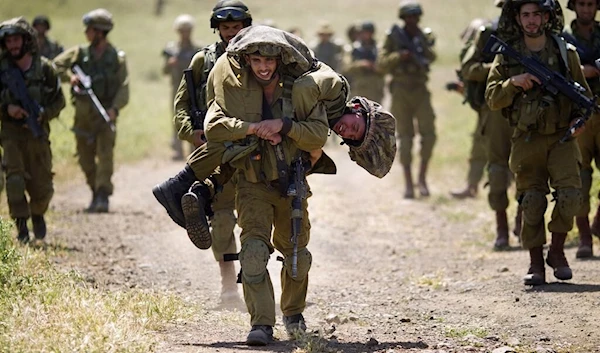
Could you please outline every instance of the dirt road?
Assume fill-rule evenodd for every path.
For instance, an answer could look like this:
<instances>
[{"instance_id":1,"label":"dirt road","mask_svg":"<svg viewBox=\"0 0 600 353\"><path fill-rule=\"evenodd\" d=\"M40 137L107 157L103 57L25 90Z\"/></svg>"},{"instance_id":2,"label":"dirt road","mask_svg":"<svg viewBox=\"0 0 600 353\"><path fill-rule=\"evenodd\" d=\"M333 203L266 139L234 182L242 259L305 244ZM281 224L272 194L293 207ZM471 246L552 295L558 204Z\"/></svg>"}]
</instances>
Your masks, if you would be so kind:
<instances>
[{"instance_id":1,"label":"dirt road","mask_svg":"<svg viewBox=\"0 0 600 353\"><path fill-rule=\"evenodd\" d=\"M432 197L424 200L403 201L402 179L397 164L388 176L381 180L372 177L348 160L345 147L327 148L338 165L338 176L309 176L314 196L309 200L312 228L310 248L313 255L306 319L313 336L302 341L311 351L350 352L462 352L466 351L499 352L599 352L600 261L596 258L590 261L575 261L575 248L568 249L568 255L575 277L570 283L553 283L534 289L523 287L521 278L527 270L528 258L525 251L494 252L490 250L493 237L493 214L488 210L484 195L475 200L455 201L448 198L448 181L442 171L433 171L431 178ZM189 241L184 231L173 224L150 193L151 186L180 170L182 163L146 160L134 165L120 166L115 175L116 194L111 200L111 213L103 215L90 215L80 212L89 202L89 192L80 179L59 187L54 198L51 233L71 251L62 266L74 267L100 287L124 290L133 287L173 291L202 307L205 315L193 322L178 322L159 334L162 342L157 350L161 352L291 352L297 345L288 339L279 321L274 331L280 341L263 349L251 349L242 345L250 325L247 314L239 311L220 310L218 306L219 283L218 268L210 251L199 251ZM275 287L279 287L279 264L272 256L269 267ZM548 281L554 281L551 271L547 270Z\"/></svg>"}]
</instances>

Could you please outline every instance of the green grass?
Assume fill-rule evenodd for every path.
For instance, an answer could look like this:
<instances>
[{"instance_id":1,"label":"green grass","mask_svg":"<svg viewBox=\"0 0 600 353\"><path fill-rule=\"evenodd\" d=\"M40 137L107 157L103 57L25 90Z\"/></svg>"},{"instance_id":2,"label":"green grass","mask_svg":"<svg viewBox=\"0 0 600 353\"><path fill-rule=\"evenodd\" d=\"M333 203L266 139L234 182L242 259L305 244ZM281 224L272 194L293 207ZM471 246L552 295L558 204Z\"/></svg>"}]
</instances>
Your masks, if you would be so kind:
<instances>
[{"instance_id":1,"label":"green grass","mask_svg":"<svg viewBox=\"0 0 600 353\"><path fill-rule=\"evenodd\" d=\"M0 352L39 352L43 351L64 352L76 351L85 352L149 352L158 344L155 332L176 319L191 320L198 312L198 308L168 293L137 290L117 291L106 291L93 287L75 272L58 272L51 263L50 257L57 255L51 251L41 251L31 247L20 247L13 242L12 229L2 220L0 226L0 287Z\"/></svg>"},{"instance_id":2,"label":"green grass","mask_svg":"<svg viewBox=\"0 0 600 353\"><path fill-rule=\"evenodd\" d=\"M489 332L485 329L480 327L462 327L458 328L450 328L446 329L446 336L450 338L463 338L469 335L473 335L479 338L483 338L487 336Z\"/></svg>"}]
</instances>

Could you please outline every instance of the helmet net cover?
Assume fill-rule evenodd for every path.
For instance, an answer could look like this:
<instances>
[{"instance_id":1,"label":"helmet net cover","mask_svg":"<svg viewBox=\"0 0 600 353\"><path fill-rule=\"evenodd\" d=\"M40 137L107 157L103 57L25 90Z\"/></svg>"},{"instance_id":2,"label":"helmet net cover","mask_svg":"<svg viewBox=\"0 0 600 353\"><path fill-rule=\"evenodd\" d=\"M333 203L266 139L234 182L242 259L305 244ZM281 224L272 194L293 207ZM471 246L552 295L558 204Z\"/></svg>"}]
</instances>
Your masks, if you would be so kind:
<instances>
[{"instance_id":1,"label":"helmet net cover","mask_svg":"<svg viewBox=\"0 0 600 353\"><path fill-rule=\"evenodd\" d=\"M550 17L544 28L547 31L554 34L558 34L562 33L564 26L564 17L562 9L559 2L555 0L506 0L502 9L502 13L499 19L498 28L498 34L505 40L511 40L519 37L523 34L521 28L516 19L519 13L521 6L527 4L538 4L542 10L549 13Z\"/></svg>"},{"instance_id":2,"label":"helmet net cover","mask_svg":"<svg viewBox=\"0 0 600 353\"><path fill-rule=\"evenodd\" d=\"M0 23L0 48L5 48L4 39L5 41L6 36L19 34L23 36L23 49L25 52L36 53L38 48L37 46L36 33L35 29L22 17L17 17L4 21Z\"/></svg>"}]
</instances>

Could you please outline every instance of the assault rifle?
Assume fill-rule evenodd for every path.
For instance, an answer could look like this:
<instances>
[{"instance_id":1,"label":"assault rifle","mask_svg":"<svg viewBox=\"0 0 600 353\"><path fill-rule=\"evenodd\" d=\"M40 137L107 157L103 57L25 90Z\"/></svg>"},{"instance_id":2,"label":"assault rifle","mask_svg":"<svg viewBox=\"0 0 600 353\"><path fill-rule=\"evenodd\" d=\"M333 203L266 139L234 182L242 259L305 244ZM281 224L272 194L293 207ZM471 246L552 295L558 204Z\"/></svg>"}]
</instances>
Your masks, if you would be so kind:
<instances>
[{"instance_id":1,"label":"assault rifle","mask_svg":"<svg viewBox=\"0 0 600 353\"><path fill-rule=\"evenodd\" d=\"M204 122L206 114L206 110L200 110L198 106L196 91L196 87L193 80L193 72L191 68L188 68L183 71L190 104L189 114L193 130L204 130ZM206 141L205 137L202 135L202 139Z\"/></svg>"},{"instance_id":2,"label":"assault rifle","mask_svg":"<svg viewBox=\"0 0 600 353\"><path fill-rule=\"evenodd\" d=\"M524 56L494 35L491 35L483 50L487 54L501 54L515 59L519 64L525 68L525 71L537 77L541 82L541 88L553 95L560 93L564 95L581 110L584 111L582 115L576 119L565 135L560 141L565 142L572 137L573 133L578 129L584 126L586 122L594 112L600 112L600 107L596 103L596 97L590 98L583 94L586 90L578 83L567 79L558 72L552 70L547 67L537 58Z\"/></svg>"},{"instance_id":3,"label":"assault rifle","mask_svg":"<svg viewBox=\"0 0 600 353\"><path fill-rule=\"evenodd\" d=\"M77 76L82 87L85 92L90 98L92 102L96 109L110 127L112 131L115 131L115 126L113 122L103 106L97 97L92 88L92 82L91 77L84 72L79 65L75 64L72 68L73 73ZM75 86L74 90L79 93L81 92L81 88Z\"/></svg>"},{"instance_id":4,"label":"assault rifle","mask_svg":"<svg viewBox=\"0 0 600 353\"><path fill-rule=\"evenodd\" d=\"M39 138L45 135L43 130L38 121L38 119L43 111L43 107L39 105L39 103L32 99L27 89L21 70L16 67L12 67L5 70L0 73L0 81L4 87L6 87L15 98L19 100L21 106L27 113L27 117L25 118L25 122L35 138Z\"/></svg>"},{"instance_id":5,"label":"assault rifle","mask_svg":"<svg viewBox=\"0 0 600 353\"><path fill-rule=\"evenodd\" d=\"M394 37L400 46L404 47L408 50L413 54L414 60L419 66L423 68L428 69L431 61L424 56L424 52L423 43L418 43L419 45L416 44L414 40L410 39L404 29L401 28L397 25L393 25L391 32Z\"/></svg>"},{"instance_id":6,"label":"assault rifle","mask_svg":"<svg viewBox=\"0 0 600 353\"><path fill-rule=\"evenodd\" d=\"M297 157L292 164L292 179L287 192L288 196L293 197L292 201L291 224L292 233L290 239L293 245L292 262L292 278L297 278L297 262L298 242L298 238L302 230L303 209L302 207L303 201L308 197L308 191L306 181L306 175L307 167L302 157Z\"/></svg>"}]
</instances>

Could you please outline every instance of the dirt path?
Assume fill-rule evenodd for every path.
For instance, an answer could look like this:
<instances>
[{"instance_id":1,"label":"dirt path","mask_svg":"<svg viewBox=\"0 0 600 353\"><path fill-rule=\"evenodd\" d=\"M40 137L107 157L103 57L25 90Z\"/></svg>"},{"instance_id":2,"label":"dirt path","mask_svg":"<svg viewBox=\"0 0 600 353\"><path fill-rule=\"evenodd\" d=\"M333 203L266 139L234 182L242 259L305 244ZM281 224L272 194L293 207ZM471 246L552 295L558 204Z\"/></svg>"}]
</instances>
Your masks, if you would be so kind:
<instances>
[{"instance_id":1,"label":"dirt path","mask_svg":"<svg viewBox=\"0 0 600 353\"><path fill-rule=\"evenodd\" d=\"M312 228L310 249L314 257L306 318L310 329L316 331L321 339L306 340L314 351L372 352L441 352L488 351L507 346L519 352L599 352L600 263L596 261L574 261L575 248L567 251L576 278L568 284L552 283L534 290L524 287L521 280L528 262L525 251L492 252L489 247L493 239L493 214L488 210L484 195L469 201L454 201L447 197L449 185L442 171L433 171L431 185L433 196L427 200L402 200L402 180L398 166L383 181L372 177L348 160L344 147L327 148L339 167L338 176L311 176L309 181L315 195L309 200ZM199 251L189 241L184 231L173 224L150 193L151 186L180 170L182 163L146 160L135 165L119 167L115 176L116 194L111 200L111 213L104 215L88 215L80 211L89 203L89 192L80 179L56 191L50 232L72 252L62 265L76 268L98 286L119 289L134 287L172 291L202 306L205 313L198 321L176 323L160 334L159 352L291 352L297 346L287 339L280 322L274 331L281 340L263 349L250 349L242 344L248 329L248 315L239 311L218 310L219 279L217 266L210 251ZM269 265L275 288L279 288L278 273L281 265L272 258ZM548 280L555 280L548 269Z\"/></svg>"}]
</instances>

